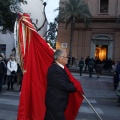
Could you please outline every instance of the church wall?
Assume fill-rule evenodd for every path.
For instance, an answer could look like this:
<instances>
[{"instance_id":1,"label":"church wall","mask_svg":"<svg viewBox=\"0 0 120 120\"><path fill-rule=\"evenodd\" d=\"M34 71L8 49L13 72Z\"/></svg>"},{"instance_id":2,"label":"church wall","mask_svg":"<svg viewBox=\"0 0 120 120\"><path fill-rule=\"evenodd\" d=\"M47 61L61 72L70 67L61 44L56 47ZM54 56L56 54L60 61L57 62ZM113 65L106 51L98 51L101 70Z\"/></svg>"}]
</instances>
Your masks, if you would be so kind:
<instances>
[{"instance_id":1,"label":"church wall","mask_svg":"<svg viewBox=\"0 0 120 120\"><path fill-rule=\"evenodd\" d=\"M90 11L92 14L94 19L88 29L86 29L84 24L80 22L78 22L80 23L75 25L74 38L72 50L72 55L77 58L80 59L82 56L84 59L88 56L92 57L94 56L95 48L96 45L93 43L92 38L98 35L100 35L102 34L110 37L111 39L110 43L108 45L109 50L109 54L108 57L110 57L116 61L119 59L120 59L120 23L118 24L116 23L117 17L117 15L120 15L120 0L109 0L109 13L105 15L99 14L99 8L100 0L85 0L85 1L89 6ZM61 23L58 27L58 35L57 42L57 48L61 48L61 43L63 42L68 44L68 45L66 49L69 54L69 49L70 31L70 26L68 27L69 29L65 30L65 23ZM93 47L94 45L94 49Z\"/></svg>"},{"instance_id":2,"label":"church wall","mask_svg":"<svg viewBox=\"0 0 120 120\"><path fill-rule=\"evenodd\" d=\"M120 0L118 0L117 3L118 7L117 5L117 16L120 15Z\"/></svg>"},{"instance_id":3,"label":"church wall","mask_svg":"<svg viewBox=\"0 0 120 120\"><path fill-rule=\"evenodd\" d=\"M119 27L120 25L119 25L115 23L116 24L108 23L109 24L103 23L105 24L101 23L95 23L90 26L93 26L89 29L85 29L81 28L77 25L77 26L74 33L74 37L72 51L72 55L76 58L80 59L81 57L86 58L88 55L91 57L93 56L90 56L91 54L91 46L92 38L98 35L103 34L108 36L112 38L110 39L113 39L113 54L110 56L114 56L111 58L117 60L120 58L120 46L119 48L120 40L119 42L120 38L120 34ZM62 24L60 28L58 33L57 44L57 48L62 48L61 45L61 43L67 43L68 45L66 49L69 54L69 48L70 32L70 28L69 26L67 30L66 31L64 25ZM118 29L116 32L116 28ZM83 26L84 28L84 25ZM114 26L111 26L112 25ZM115 27L116 26L118 27Z\"/></svg>"},{"instance_id":4,"label":"church wall","mask_svg":"<svg viewBox=\"0 0 120 120\"><path fill-rule=\"evenodd\" d=\"M117 60L115 61L120 60L120 30L119 30L115 32L115 36L114 49L114 59Z\"/></svg>"}]
</instances>

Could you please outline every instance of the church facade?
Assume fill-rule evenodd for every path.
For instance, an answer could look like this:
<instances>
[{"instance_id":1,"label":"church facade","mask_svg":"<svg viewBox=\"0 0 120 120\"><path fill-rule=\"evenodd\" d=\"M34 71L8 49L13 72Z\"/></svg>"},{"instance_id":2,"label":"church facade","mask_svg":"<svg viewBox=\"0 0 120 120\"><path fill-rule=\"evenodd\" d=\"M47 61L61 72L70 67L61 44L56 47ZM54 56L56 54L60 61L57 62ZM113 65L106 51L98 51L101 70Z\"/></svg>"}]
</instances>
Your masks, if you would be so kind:
<instances>
[{"instance_id":1,"label":"church facade","mask_svg":"<svg viewBox=\"0 0 120 120\"><path fill-rule=\"evenodd\" d=\"M87 4L92 15L92 22L88 28L85 27L84 23L80 22L75 24L74 37L72 47L72 56L78 59L80 59L82 56L84 59L88 56L90 56L90 58L98 58L101 60L103 60L107 58L111 58L111 59L116 61L120 59L120 23L117 23L117 19L120 14L120 0L84 0ZM67 52L69 52L70 30L70 24L66 30L65 27L65 23L60 23L58 26L58 35L57 39L56 48L61 48L67 50ZM60 0L60 6L63 5L65 0Z\"/></svg>"}]
</instances>

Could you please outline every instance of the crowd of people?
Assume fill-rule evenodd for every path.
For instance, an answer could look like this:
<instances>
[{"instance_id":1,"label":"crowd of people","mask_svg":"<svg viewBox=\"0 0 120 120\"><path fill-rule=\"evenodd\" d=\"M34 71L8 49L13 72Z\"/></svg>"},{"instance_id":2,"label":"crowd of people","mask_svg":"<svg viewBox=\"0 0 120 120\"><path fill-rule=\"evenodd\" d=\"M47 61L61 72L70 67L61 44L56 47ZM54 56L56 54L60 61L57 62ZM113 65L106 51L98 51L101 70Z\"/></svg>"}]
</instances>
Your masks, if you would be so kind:
<instances>
[{"instance_id":1,"label":"crowd of people","mask_svg":"<svg viewBox=\"0 0 120 120\"><path fill-rule=\"evenodd\" d=\"M84 70L86 73L87 69L89 73L89 77L91 78L93 73L93 70L95 70L97 77L97 78L101 77L99 76L103 74L102 73L103 69L109 72L112 70L114 74L113 75L113 90L116 91L117 91L118 99L119 104L120 102L120 89L119 85L120 77L120 60L118 60L115 64L115 61L110 58L102 61L98 58L94 59L89 57L88 55L87 58L84 60L85 59L81 58L78 65L79 67L80 77L82 74Z\"/></svg>"},{"instance_id":2,"label":"crowd of people","mask_svg":"<svg viewBox=\"0 0 120 120\"><path fill-rule=\"evenodd\" d=\"M0 94L2 91L2 86L6 84L7 84L7 88L8 92L10 90L14 90L14 83L18 83L19 86L20 84L20 88L21 90L22 78L23 76L22 71L19 64L16 62L15 56L11 54L9 58L7 59L6 59L4 54L2 53L0 53Z\"/></svg>"},{"instance_id":3,"label":"crowd of people","mask_svg":"<svg viewBox=\"0 0 120 120\"><path fill-rule=\"evenodd\" d=\"M91 58L88 56L84 59L83 57L79 60L74 57L73 56L70 64L70 57L68 57L68 62L67 67L69 67L71 63L72 67L73 66L79 67L79 72L81 77L83 72L87 72L89 73L89 77L91 78L93 74L93 71L95 71L97 78L101 77L99 76L103 74L103 71L105 71L110 73L112 71L113 74L114 72L113 77L113 88L115 89L112 89L116 91L119 84L120 74L120 69L117 69L120 67L118 67L120 63L120 60L119 60L116 62L110 58L109 59L107 58L102 60L102 61L98 58L96 57L95 59Z\"/></svg>"},{"instance_id":4,"label":"crowd of people","mask_svg":"<svg viewBox=\"0 0 120 120\"><path fill-rule=\"evenodd\" d=\"M106 59L102 61L98 58L94 59L89 57L88 55L87 57L84 61L84 58L81 58L78 64L78 66L80 70L80 76L81 76L84 69L85 73L88 69L89 73L89 77L92 77L93 70L97 71L96 72L97 78L99 78L102 73L102 71L103 69L109 72L113 69L114 69L115 65L115 61L110 58L108 59Z\"/></svg>"}]
</instances>

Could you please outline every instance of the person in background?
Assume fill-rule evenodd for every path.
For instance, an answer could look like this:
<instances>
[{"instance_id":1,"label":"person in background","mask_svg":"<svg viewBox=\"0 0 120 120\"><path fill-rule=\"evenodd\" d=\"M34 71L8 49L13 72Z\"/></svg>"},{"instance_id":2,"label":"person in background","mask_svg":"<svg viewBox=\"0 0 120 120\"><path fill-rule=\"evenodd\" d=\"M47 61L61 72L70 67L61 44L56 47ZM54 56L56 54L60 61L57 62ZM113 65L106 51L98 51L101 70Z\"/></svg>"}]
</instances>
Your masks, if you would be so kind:
<instances>
[{"instance_id":1,"label":"person in background","mask_svg":"<svg viewBox=\"0 0 120 120\"><path fill-rule=\"evenodd\" d=\"M108 62L109 64L108 59L107 57L104 62L104 67L107 72L109 69L108 70L109 66Z\"/></svg>"},{"instance_id":2,"label":"person in background","mask_svg":"<svg viewBox=\"0 0 120 120\"><path fill-rule=\"evenodd\" d=\"M85 60L85 72L87 70L88 66L88 64L90 60L89 56L87 56L87 58Z\"/></svg>"},{"instance_id":3,"label":"person in background","mask_svg":"<svg viewBox=\"0 0 120 120\"><path fill-rule=\"evenodd\" d=\"M89 76L91 78L93 73L94 63L93 59L90 59L89 63L88 64Z\"/></svg>"},{"instance_id":4,"label":"person in background","mask_svg":"<svg viewBox=\"0 0 120 120\"><path fill-rule=\"evenodd\" d=\"M108 61L108 67L109 73L111 71L113 62L111 58L109 58Z\"/></svg>"},{"instance_id":5,"label":"person in background","mask_svg":"<svg viewBox=\"0 0 120 120\"><path fill-rule=\"evenodd\" d=\"M78 58L75 59L76 65L77 68L79 63L79 62Z\"/></svg>"},{"instance_id":6,"label":"person in background","mask_svg":"<svg viewBox=\"0 0 120 120\"><path fill-rule=\"evenodd\" d=\"M74 65L75 61L75 57L72 57L72 65Z\"/></svg>"},{"instance_id":7,"label":"person in background","mask_svg":"<svg viewBox=\"0 0 120 120\"><path fill-rule=\"evenodd\" d=\"M46 112L44 120L65 120L65 118L64 113L67 107L69 95L70 92L76 92L75 86L74 85L70 80L65 70L64 71L64 66L66 65L68 61L68 57L66 52L58 49L58 50L55 51L54 56L54 60L55 62L49 67L47 75L47 87L45 105L46 103Z\"/></svg>"},{"instance_id":8,"label":"person in background","mask_svg":"<svg viewBox=\"0 0 120 120\"><path fill-rule=\"evenodd\" d=\"M97 76L98 79L101 74L102 72L102 66L101 62L99 58L98 57L95 61L95 68Z\"/></svg>"},{"instance_id":9,"label":"person in background","mask_svg":"<svg viewBox=\"0 0 120 120\"><path fill-rule=\"evenodd\" d=\"M115 71L113 77L114 88L113 91L116 91L119 84L119 76L118 72Z\"/></svg>"},{"instance_id":10,"label":"person in background","mask_svg":"<svg viewBox=\"0 0 120 120\"><path fill-rule=\"evenodd\" d=\"M1 54L0 57L0 94L2 92L2 88L3 80L5 73L6 68L4 62L2 60L3 58Z\"/></svg>"},{"instance_id":11,"label":"person in background","mask_svg":"<svg viewBox=\"0 0 120 120\"><path fill-rule=\"evenodd\" d=\"M7 90L10 90L10 84L11 86L11 90L13 90L14 79L17 71L17 64L15 60L15 58L11 53L10 58L10 59L7 63L7 86L8 86Z\"/></svg>"},{"instance_id":12,"label":"person in background","mask_svg":"<svg viewBox=\"0 0 120 120\"><path fill-rule=\"evenodd\" d=\"M21 93L22 81L23 77L23 73L21 68L19 64L17 62L17 69L18 67L17 72L17 81L20 86L19 92L20 91Z\"/></svg>"},{"instance_id":13,"label":"person in background","mask_svg":"<svg viewBox=\"0 0 120 120\"><path fill-rule=\"evenodd\" d=\"M120 61L117 61L116 65L115 66L113 78L114 88L113 90L116 91L119 85L119 80L120 68Z\"/></svg>"},{"instance_id":14,"label":"person in background","mask_svg":"<svg viewBox=\"0 0 120 120\"><path fill-rule=\"evenodd\" d=\"M81 60L79 62L80 76L82 76L82 72L84 67L84 59L82 57Z\"/></svg>"},{"instance_id":15,"label":"person in background","mask_svg":"<svg viewBox=\"0 0 120 120\"><path fill-rule=\"evenodd\" d=\"M120 76L120 60L116 62L118 63L115 65L115 75L114 73L115 77L113 77L117 79L114 79L114 89L112 90L116 91L118 97L118 101L116 102L120 103L120 88L119 84Z\"/></svg>"},{"instance_id":16,"label":"person in background","mask_svg":"<svg viewBox=\"0 0 120 120\"><path fill-rule=\"evenodd\" d=\"M112 60L112 68L114 71L115 67L115 62L116 61Z\"/></svg>"},{"instance_id":17,"label":"person in background","mask_svg":"<svg viewBox=\"0 0 120 120\"><path fill-rule=\"evenodd\" d=\"M5 57L5 54L3 53L1 53L2 59L3 57L2 61L4 64L6 68L5 73L3 79L3 86L6 82L7 74L6 76L7 72L7 61Z\"/></svg>"}]
</instances>

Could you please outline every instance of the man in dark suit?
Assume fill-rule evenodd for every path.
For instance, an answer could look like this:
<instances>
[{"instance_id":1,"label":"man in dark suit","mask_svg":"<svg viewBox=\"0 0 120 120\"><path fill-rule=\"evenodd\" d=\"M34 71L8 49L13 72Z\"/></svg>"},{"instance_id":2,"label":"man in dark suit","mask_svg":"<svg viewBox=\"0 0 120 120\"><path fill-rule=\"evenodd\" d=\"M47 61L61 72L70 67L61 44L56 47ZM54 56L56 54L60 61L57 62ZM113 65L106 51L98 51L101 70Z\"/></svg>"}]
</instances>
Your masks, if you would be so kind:
<instances>
[{"instance_id":1,"label":"man in dark suit","mask_svg":"<svg viewBox=\"0 0 120 120\"><path fill-rule=\"evenodd\" d=\"M65 120L64 113L66 109L68 102L68 96L70 92L74 92L76 91L75 86L71 83L65 70L64 71L64 66L66 65L68 60L67 53L64 51L57 49L59 50L56 50L54 54L54 58L55 62L52 64L48 70L47 77L47 84L46 101L46 110L45 119L43 120Z\"/></svg>"},{"instance_id":2,"label":"man in dark suit","mask_svg":"<svg viewBox=\"0 0 120 120\"><path fill-rule=\"evenodd\" d=\"M5 74L6 68L5 64L2 60L3 58L1 54L0 57L0 94L2 92L2 88L3 80Z\"/></svg>"}]
</instances>

